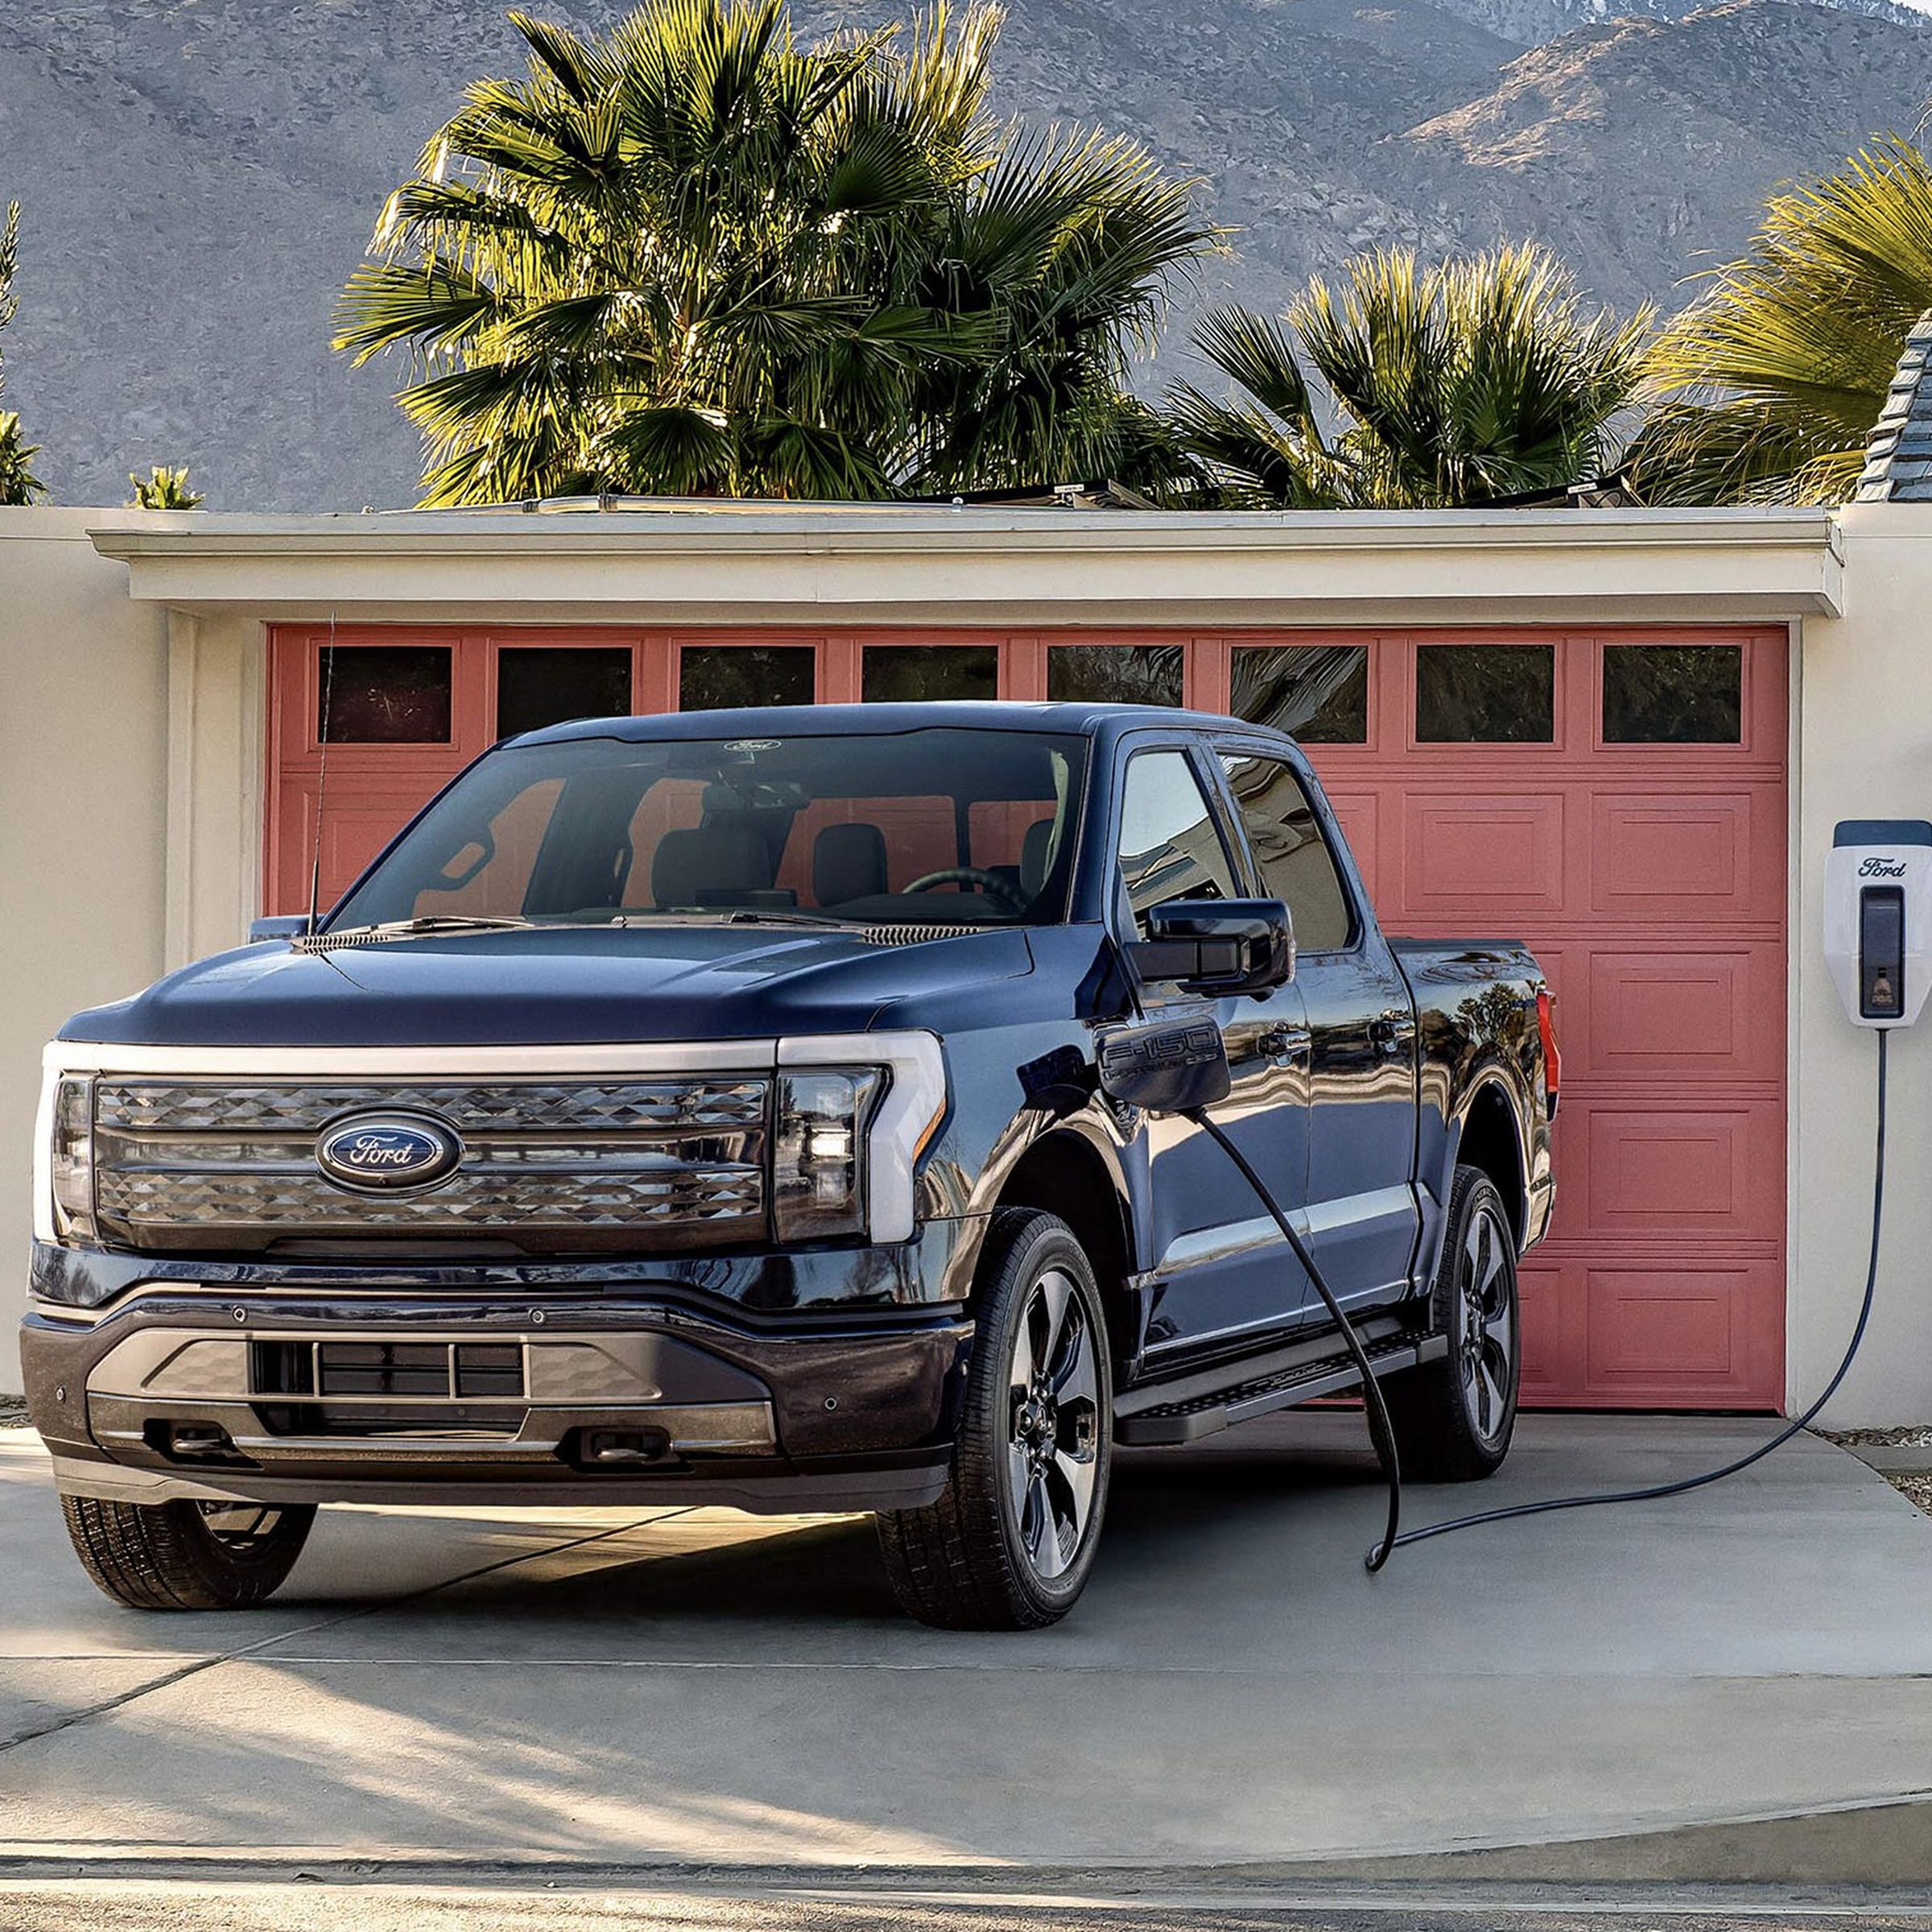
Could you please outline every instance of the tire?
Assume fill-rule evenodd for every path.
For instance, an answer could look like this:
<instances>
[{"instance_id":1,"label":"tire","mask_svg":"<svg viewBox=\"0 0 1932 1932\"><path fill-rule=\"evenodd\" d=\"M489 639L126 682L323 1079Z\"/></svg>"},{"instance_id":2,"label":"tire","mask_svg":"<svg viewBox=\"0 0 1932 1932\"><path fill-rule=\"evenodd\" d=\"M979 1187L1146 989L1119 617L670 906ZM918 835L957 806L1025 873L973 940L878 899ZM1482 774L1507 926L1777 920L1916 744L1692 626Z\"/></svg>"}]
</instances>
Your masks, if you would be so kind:
<instances>
[{"instance_id":1,"label":"tire","mask_svg":"<svg viewBox=\"0 0 1932 1932\"><path fill-rule=\"evenodd\" d=\"M1495 1186L1480 1170L1462 1165L1455 1171L1439 1274L1431 1290L1430 1323L1451 1341L1447 1356L1388 1377L1383 1383L1404 1478L1420 1483L1459 1482L1485 1479L1501 1467L1510 1446L1517 1410L1521 1354L1516 1249L1509 1220Z\"/></svg>"},{"instance_id":2,"label":"tire","mask_svg":"<svg viewBox=\"0 0 1932 1932\"><path fill-rule=\"evenodd\" d=\"M176 1500L157 1505L138 1505L85 1496L63 1496L61 1505L68 1534L84 1569L105 1595L130 1608L161 1611L203 1611L249 1608L265 1601L285 1580L306 1542L316 1511L312 1505L276 1507Z\"/></svg>"},{"instance_id":3,"label":"tire","mask_svg":"<svg viewBox=\"0 0 1932 1932\"><path fill-rule=\"evenodd\" d=\"M976 1286L976 1335L947 1488L931 1505L879 1515L877 1530L889 1577L900 1604L910 1615L935 1628L1014 1631L1042 1627L1063 1617L1080 1595L1092 1567L1107 1498L1112 1443L1111 1373L1103 1308L1090 1263L1066 1224L1045 1212L1002 1209L993 1216Z\"/></svg>"}]
</instances>

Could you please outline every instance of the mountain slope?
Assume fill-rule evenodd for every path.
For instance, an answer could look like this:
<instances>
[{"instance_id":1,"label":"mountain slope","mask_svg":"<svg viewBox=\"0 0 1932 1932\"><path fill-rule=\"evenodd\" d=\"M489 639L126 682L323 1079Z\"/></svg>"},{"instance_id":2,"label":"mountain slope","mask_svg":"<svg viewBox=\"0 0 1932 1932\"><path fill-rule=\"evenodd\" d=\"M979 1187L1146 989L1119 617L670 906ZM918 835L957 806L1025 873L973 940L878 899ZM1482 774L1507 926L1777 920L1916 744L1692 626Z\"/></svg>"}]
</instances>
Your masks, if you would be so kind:
<instances>
[{"instance_id":1,"label":"mountain slope","mask_svg":"<svg viewBox=\"0 0 1932 1932\"><path fill-rule=\"evenodd\" d=\"M416 477L415 439L388 398L402 365L353 372L326 349L330 309L385 198L471 76L521 64L497 0L12 0L0 13L0 196L24 204L19 317L5 338L9 399L46 452L36 466L64 501L119 501L129 469L186 458L217 507L333 507L407 502ZM1185 316L1227 295L1274 307L1309 274L1364 246L1409 242L1430 253L1514 234L1538 234L1565 250L1587 286L1618 303L1672 295L1686 270L1741 244L1764 192L1780 180L1830 164L1878 129L1912 126L1932 88L1932 23L1876 0L1874 17L1784 0L1752 0L1697 16L1589 25L1525 54L1519 8L1588 6L1587 0L1013 0L1000 58L1001 105L1036 118L1100 122L1145 138L1235 229L1233 257L1206 264L1147 382L1187 364ZM889 0L794 0L802 27L873 25L901 10ZM551 0L547 16L592 26L617 10L603 0Z\"/></svg>"},{"instance_id":2,"label":"mountain slope","mask_svg":"<svg viewBox=\"0 0 1932 1932\"><path fill-rule=\"evenodd\" d=\"M1919 25L1778 0L1736 0L1678 21L1619 20L1575 33L1521 56L1488 94L1422 124L1391 144L1390 168L1408 179L1414 197L1453 205L1465 242L1534 231L1571 258L1599 295L1624 307L1649 294L1674 307L1695 291L1680 279L1707 270L1736 252L1753 205L1778 185L1836 167L1851 147L1882 133L1912 134L1932 95L1932 35Z\"/></svg>"},{"instance_id":3,"label":"mountain slope","mask_svg":"<svg viewBox=\"0 0 1932 1932\"><path fill-rule=\"evenodd\" d=\"M1682 20L1709 0L1439 0L1444 9L1460 19L1523 45L1539 45L1577 29L1630 17L1667 20ZM1922 16L1925 9L1895 0L1828 0L1835 9L1913 25Z\"/></svg>"}]
</instances>

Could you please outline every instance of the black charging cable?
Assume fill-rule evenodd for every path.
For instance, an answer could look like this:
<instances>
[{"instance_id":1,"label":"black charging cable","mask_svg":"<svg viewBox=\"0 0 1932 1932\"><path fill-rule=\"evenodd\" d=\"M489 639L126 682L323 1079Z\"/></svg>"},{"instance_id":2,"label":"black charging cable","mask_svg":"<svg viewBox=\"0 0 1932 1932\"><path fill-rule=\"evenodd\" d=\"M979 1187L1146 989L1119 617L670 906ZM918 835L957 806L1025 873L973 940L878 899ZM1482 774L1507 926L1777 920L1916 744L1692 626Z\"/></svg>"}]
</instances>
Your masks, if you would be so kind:
<instances>
[{"instance_id":1,"label":"black charging cable","mask_svg":"<svg viewBox=\"0 0 1932 1932\"><path fill-rule=\"evenodd\" d=\"M1401 1471L1393 1430L1381 1386L1356 1330L1333 1294L1307 1245L1238 1146L1202 1107L1182 1108L1183 1115L1210 1135L1237 1167L1286 1239L1338 1326L1361 1377L1370 1435L1388 1483L1388 1516L1384 1536L1368 1551L1364 1564L1371 1574L1385 1565L1393 1549L1409 1539L1398 1536L1401 1501Z\"/></svg>"},{"instance_id":2,"label":"black charging cable","mask_svg":"<svg viewBox=\"0 0 1932 1932\"><path fill-rule=\"evenodd\" d=\"M1841 1385L1861 1345L1873 1307L1882 1228L1887 1113L1888 1029L1877 1030L1876 1124L1870 1252L1862 1302L1848 1348L1824 1390L1805 1412L1761 1446L1721 1468L1676 1480L1640 1488L1531 1502L1486 1511L1414 1529L1393 1538L1396 1548L1475 1526L1564 1510L1674 1496L1719 1482L1753 1466L1808 1427Z\"/></svg>"}]
</instances>

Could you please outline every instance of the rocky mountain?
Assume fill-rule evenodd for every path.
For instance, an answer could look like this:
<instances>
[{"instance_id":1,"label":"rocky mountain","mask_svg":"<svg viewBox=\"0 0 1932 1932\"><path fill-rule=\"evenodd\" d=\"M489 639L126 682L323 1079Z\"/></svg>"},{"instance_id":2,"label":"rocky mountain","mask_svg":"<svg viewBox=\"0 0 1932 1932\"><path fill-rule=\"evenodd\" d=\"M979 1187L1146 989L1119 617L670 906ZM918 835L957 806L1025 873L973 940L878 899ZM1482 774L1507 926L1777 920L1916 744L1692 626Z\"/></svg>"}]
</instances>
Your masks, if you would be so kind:
<instances>
[{"instance_id":1,"label":"rocky mountain","mask_svg":"<svg viewBox=\"0 0 1932 1932\"><path fill-rule=\"evenodd\" d=\"M1736 0L1699 13L1659 0L1651 17L1591 20L1594 0L1012 0L1001 57L1003 105L1038 118L1100 122L1133 132L1200 184L1206 205L1236 230L1232 258L1212 263L1184 298L1149 386L1187 364L1187 317L1229 295L1266 306L1360 247L1405 241L1430 252L1534 234L1563 248L1593 292L1617 304L1682 299L1685 278L1738 248L1769 188L1833 163L1875 132L1913 130L1932 96L1932 19L1887 1ZM382 202L469 78L518 60L499 0L0 0L0 196L24 204L19 316L4 339L8 398L45 450L36 466L62 501L120 501L129 469L188 459L215 507L297 508L407 503L415 477L414 438L388 398L399 370L350 371L326 349L330 308ZM805 27L875 24L901 10L889 0L794 0ZM607 0L547 0L547 14L589 27L617 10Z\"/></svg>"},{"instance_id":2,"label":"rocky mountain","mask_svg":"<svg viewBox=\"0 0 1932 1932\"><path fill-rule=\"evenodd\" d=\"M1521 45L1538 45L1582 27L1599 25L1616 18L1678 20L1709 3L1708 0L1440 0L1448 11ZM1922 10L1894 0L1830 0L1839 10L1911 23Z\"/></svg>"}]
</instances>

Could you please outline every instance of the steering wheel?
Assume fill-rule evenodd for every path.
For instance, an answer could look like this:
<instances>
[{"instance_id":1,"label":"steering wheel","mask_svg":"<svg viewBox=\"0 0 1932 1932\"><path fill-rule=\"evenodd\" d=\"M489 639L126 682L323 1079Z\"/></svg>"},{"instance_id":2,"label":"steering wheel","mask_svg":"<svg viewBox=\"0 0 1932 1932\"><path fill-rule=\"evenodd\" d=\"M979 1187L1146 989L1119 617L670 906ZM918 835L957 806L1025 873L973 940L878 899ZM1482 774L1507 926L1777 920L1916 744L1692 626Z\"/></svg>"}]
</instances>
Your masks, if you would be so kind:
<instances>
[{"instance_id":1,"label":"steering wheel","mask_svg":"<svg viewBox=\"0 0 1932 1932\"><path fill-rule=\"evenodd\" d=\"M1009 881L995 873L977 867L964 866L938 869L916 878L902 889L902 895L949 883L973 886L997 902L1003 909L1015 914L1023 914L1029 902L1026 896Z\"/></svg>"}]
</instances>

